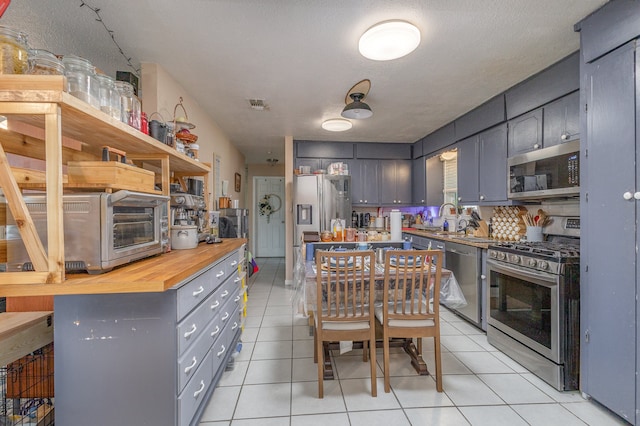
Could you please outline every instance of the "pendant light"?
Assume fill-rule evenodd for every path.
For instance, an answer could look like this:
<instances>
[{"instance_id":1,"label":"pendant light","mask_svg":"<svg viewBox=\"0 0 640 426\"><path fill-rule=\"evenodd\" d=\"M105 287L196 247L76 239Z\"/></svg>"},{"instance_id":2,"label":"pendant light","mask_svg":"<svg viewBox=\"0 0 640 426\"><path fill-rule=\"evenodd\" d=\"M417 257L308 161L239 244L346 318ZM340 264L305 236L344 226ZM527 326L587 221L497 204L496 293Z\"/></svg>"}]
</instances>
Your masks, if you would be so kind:
<instances>
[{"instance_id":1,"label":"pendant light","mask_svg":"<svg viewBox=\"0 0 640 426\"><path fill-rule=\"evenodd\" d=\"M341 114L343 117L351 119L365 119L370 117L374 114L368 104L361 102L365 95L362 93L350 93L349 95L353 101L347 104L344 108Z\"/></svg>"}]
</instances>

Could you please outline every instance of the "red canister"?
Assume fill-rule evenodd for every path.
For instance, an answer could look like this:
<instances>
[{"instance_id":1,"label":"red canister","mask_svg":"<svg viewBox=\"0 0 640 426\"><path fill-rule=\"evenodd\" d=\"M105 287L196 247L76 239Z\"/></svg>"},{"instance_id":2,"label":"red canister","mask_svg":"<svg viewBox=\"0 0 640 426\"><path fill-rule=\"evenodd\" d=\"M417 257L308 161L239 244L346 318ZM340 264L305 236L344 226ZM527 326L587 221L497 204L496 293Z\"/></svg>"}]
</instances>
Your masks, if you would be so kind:
<instances>
[{"instance_id":1,"label":"red canister","mask_svg":"<svg viewBox=\"0 0 640 426\"><path fill-rule=\"evenodd\" d=\"M141 129L140 129L143 133L148 135L149 133L149 128L147 115L145 112L141 112Z\"/></svg>"}]
</instances>

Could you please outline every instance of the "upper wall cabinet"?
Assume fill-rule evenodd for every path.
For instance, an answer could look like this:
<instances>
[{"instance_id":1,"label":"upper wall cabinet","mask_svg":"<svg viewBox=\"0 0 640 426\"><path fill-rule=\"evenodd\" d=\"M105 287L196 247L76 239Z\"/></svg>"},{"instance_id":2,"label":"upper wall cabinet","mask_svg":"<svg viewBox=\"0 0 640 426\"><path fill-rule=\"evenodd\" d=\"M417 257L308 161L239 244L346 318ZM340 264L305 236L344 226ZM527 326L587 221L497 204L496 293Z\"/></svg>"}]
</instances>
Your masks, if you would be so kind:
<instances>
[{"instance_id":1,"label":"upper wall cabinet","mask_svg":"<svg viewBox=\"0 0 640 426\"><path fill-rule=\"evenodd\" d=\"M579 89L579 52L576 52L557 63L508 90L505 92L506 112L506 118L509 120L575 91Z\"/></svg>"},{"instance_id":2,"label":"upper wall cabinet","mask_svg":"<svg viewBox=\"0 0 640 426\"><path fill-rule=\"evenodd\" d=\"M425 205L427 198L427 187L426 164L426 157L421 157L413 160L412 175L412 204Z\"/></svg>"},{"instance_id":3,"label":"upper wall cabinet","mask_svg":"<svg viewBox=\"0 0 640 426\"><path fill-rule=\"evenodd\" d=\"M379 160L379 166L380 172L379 176L380 200L380 204L411 204L412 200L411 175L412 160Z\"/></svg>"},{"instance_id":4,"label":"upper wall cabinet","mask_svg":"<svg viewBox=\"0 0 640 426\"><path fill-rule=\"evenodd\" d=\"M501 124L472 137L468 138L457 143L458 151L457 167L458 187L458 203L463 204L486 204L507 203L507 131L506 124Z\"/></svg>"},{"instance_id":5,"label":"upper wall cabinet","mask_svg":"<svg viewBox=\"0 0 640 426\"><path fill-rule=\"evenodd\" d=\"M455 122L455 137L457 141L477 133L483 130L505 121L506 114L505 109L505 99L503 94L495 97L459 118Z\"/></svg>"},{"instance_id":6,"label":"upper wall cabinet","mask_svg":"<svg viewBox=\"0 0 640 426\"><path fill-rule=\"evenodd\" d=\"M356 158L361 159L380 159L407 160L412 159L412 144L404 143L375 143L361 142L355 144Z\"/></svg>"},{"instance_id":7,"label":"upper wall cabinet","mask_svg":"<svg viewBox=\"0 0 640 426\"><path fill-rule=\"evenodd\" d=\"M370 205L377 206L379 202L378 177L379 169L379 160L355 160L349 165L352 178L352 205Z\"/></svg>"},{"instance_id":8,"label":"upper wall cabinet","mask_svg":"<svg viewBox=\"0 0 640 426\"><path fill-rule=\"evenodd\" d=\"M428 156L444 148L453 144L456 141L455 126L453 121L423 138L422 143L422 156Z\"/></svg>"},{"instance_id":9,"label":"upper wall cabinet","mask_svg":"<svg viewBox=\"0 0 640 426\"><path fill-rule=\"evenodd\" d=\"M580 131L579 112L579 90L535 110L508 121L509 133L508 153L509 157L520 154L578 139Z\"/></svg>"},{"instance_id":10,"label":"upper wall cabinet","mask_svg":"<svg viewBox=\"0 0 640 426\"><path fill-rule=\"evenodd\" d=\"M440 159L440 155L430 157L426 161L426 191L427 195L425 204L429 206L436 206L444 203L444 164Z\"/></svg>"},{"instance_id":11,"label":"upper wall cabinet","mask_svg":"<svg viewBox=\"0 0 640 426\"><path fill-rule=\"evenodd\" d=\"M543 113L542 109L538 109L513 119L508 122L509 133L508 142L508 155L512 156L535 150L542 148L543 136Z\"/></svg>"},{"instance_id":12,"label":"upper wall cabinet","mask_svg":"<svg viewBox=\"0 0 640 426\"><path fill-rule=\"evenodd\" d=\"M543 110L543 146L547 147L578 139L580 135L579 104L579 90L545 106Z\"/></svg>"},{"instance_id":13,"label":"upper wall cabinet","mask_svg":"<svg viewBox=\"0 0 640 426\"><path fill-rule=\"evenodd\" d=\"M330 142L308 141L296 141L296 157L301 158L314 158L337 159L350 159L354 158L354 144L345 142Z\"/></svg>"}]
</instances>

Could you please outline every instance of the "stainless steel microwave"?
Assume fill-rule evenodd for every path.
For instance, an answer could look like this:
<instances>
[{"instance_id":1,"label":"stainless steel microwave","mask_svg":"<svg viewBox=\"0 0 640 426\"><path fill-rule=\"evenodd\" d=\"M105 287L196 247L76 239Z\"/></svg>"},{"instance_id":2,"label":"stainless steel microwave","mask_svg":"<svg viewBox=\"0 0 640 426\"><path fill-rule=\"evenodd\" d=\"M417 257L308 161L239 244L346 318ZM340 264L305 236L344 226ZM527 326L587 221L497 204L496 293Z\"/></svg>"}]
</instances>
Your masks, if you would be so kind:
<instances>
[{"instance_id":1,"label":"stainless steel microwave","mask_svg":"<svg viewBox=\"0 0 640 426\"><path fill-rule=\"evenodd\" d=\"M508 198L519 200L534 200L563 197L578 197L580 192L579 171L580 147L580 140L570 142L541 149L508 158Z\"/></svg>"},{"instance_id":2,"label":"stainless steel microwave","mask_svg":"<svg viewBox=\"0 0 640 426\"><path fill-rule=\"evenodd\" d=\"M63 195L63 204L65 270L69 272L87 271L92 274L106 272L120 265L164 252L169 246L167 208L169 197L158 195L121 190L114 193L83 193ZM7 227L7 271L22 271L33 270L33 266L21 238L13 217L8 214ZM37 232L46 248L47 241L46 200L44 195L24 196L25 203L34 222Z\"/></svg>"}]
</instances>

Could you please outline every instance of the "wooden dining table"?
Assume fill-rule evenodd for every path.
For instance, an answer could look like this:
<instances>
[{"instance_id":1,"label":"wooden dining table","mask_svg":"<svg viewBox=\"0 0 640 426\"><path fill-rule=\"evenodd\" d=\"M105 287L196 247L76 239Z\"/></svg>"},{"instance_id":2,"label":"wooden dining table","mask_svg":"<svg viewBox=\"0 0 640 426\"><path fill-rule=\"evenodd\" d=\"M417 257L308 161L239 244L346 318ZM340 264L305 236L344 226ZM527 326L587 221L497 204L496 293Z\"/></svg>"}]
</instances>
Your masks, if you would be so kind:
<instances>
[{"instance_id":1,"label":"wooden dining table","mask_svg":"<svg viewBox=\"0 0 640 426\"><path fill-rule=\"evenodd\" d=\"M317 269L315 261L305 261L304 270L304 281L301 289L302 293L301 298L303 300L305 312L309 318L309 325L313 328L314 320L314 313L317 308ZM390 343L391 347L402 347L409 356L411 364L419 375L429 375L427 365L419 353L412 339L392 339ZM375 266L374 278L376 291L376 303L382 303L385 270L383 264L376 263ZM324 380L330 380L334 378L331 362L330 354L331 350L339 348L339 342L324 345L325 358L324 365ZM447 286L452 287L459 286L453 273L449 270L442 268L441 273L441 287ZM376 335L378 340L376 346L382 348L382 326L376 319ZM363 343L354 341L353 348L361 348ZM322 270L321 273L326 274L331 273L330 271Z\"/></svg>"}]
</instances>

